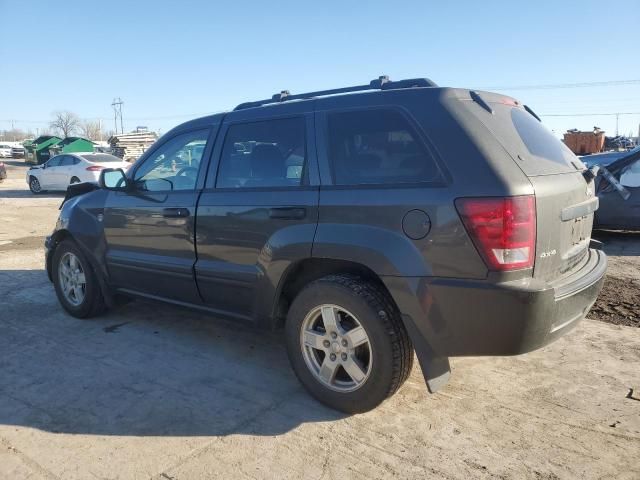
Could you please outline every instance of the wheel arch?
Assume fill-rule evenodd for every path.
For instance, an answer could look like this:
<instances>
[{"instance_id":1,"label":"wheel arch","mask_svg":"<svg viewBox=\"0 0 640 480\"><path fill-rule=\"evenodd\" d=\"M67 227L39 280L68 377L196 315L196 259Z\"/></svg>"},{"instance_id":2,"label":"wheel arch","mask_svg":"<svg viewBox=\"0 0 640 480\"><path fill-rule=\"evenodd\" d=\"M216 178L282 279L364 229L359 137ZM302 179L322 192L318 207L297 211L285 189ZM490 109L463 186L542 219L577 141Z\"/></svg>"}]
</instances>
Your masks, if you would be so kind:
<instances>
[{"instance_id":1,"label":"wheel arch","mask_svg":"<svg viewBox=\"0 0 640 480\"><path fill-rule=\"evenodd\" d=\"M53 281L52 274L52 262L55 250L60 243L64 240L68 238L73 239L73 237L69 231L65 229L60 229L53 233L47 242L48 252L46 256L46 268L48 277L50 281Z\"/></svg>"},{"instance_id":2,"label":"wheel arch","mask_svg":"<svg viewBox=\"0 0 640 480\"><path fill-rule=\"evenodd\" d=\"M90 248L82 242L67 229L60 229L53 233L47 242L48 252L46 256L46 269L49 280L53 282L52 267L52 261L54 257L55 251L59 244L65 240L71 240L81 250L95 274L101 291L107 306L112 307L115 303L114 296L108 284L108 278L104 266L100 265L96 259L92 254Z\"/></svg>"},{"instance_id":3,"label":"wheel arch","mask_svg":"<svg viewBox=\"0 0 640 480\"><path fill-rule=\"evenodd\" d=\"M381 278L369 267L361 263L340 259L310 257L293 263L285 270L279 282L271 309L271 320L273 328L282 326L289 306L297 294L307 285L313 281L332 274L351 274L373 283L384 291L393 302L393 298Z\"/></svg>"}]
</instances>

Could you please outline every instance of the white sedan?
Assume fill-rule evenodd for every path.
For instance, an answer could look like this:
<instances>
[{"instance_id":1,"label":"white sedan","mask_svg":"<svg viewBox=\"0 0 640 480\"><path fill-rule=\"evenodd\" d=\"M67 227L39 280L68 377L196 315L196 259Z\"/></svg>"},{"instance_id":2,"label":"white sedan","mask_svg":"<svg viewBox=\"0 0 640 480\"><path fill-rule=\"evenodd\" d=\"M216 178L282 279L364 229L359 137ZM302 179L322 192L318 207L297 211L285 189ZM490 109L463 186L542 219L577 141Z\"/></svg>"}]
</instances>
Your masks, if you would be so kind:
<instances>
[{"instance_id":1,"label":"white sedan","mask_svg":"<svg viewBox=\"0 0 640 480\"><path fill-rule=\"evenodd\" d=\"M108 168L121 168L126 171L131 164L113 155L102 153L68 153L55 156L48 160L45 164L31 167L27 172L26 177L27 184L33 193L38 193L48 190L59 190L66 191L69 184L84 182L98 182L101 170Z\"/></svg>"},{"instance_id":2,"label":"white sedan","mask_svg":"<svg viewBox=\"0 0 640 480\"><path fill-rule=\"evenodd\" d=\"M6 144L0 144L0 158L10 158L12 157L11 146Z\"/></svg>"}]
</instances>

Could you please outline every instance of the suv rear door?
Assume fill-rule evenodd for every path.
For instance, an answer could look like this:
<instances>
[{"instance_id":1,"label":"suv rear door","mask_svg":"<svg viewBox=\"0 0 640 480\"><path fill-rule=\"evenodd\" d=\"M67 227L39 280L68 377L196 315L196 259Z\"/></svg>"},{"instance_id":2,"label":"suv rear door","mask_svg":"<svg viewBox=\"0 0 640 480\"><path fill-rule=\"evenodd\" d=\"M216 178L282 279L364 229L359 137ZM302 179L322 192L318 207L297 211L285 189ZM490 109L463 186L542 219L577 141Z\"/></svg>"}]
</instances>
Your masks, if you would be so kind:
<instances>
[{"instance_id":1,"label":"suv rear door","mask_svg":"<svg viewBox=\"0 0 640 480\"><path fill-rule=\"evenodd\" d=\"M234 317L253 320L271 306L280 275L295 260L310 257L318 213L318 177L313 124L313 101L235 111L226 116L213 155L206 187L199 200L197 217L198 259L195 268L198 286L204 300L212 308Z\"/></svg>"},{"instance_id":2,"label":"suv rear door","mask_svg":"<svg viewBox=\"0 0 640 480\"><path fill-rule=\"evenodd\" d=\"M195 212L198 190L203 184L212 141L217 125L212 128L199 128L174 134L160 142L138 163L131 175L136 188L131 191L109 191L104 210L104 232L107 244L106 261L111 281L117 288L132 292L192 303L201 303L193 273L193 267L196 259L195 242Z\"/></svg>"}]
</instances>

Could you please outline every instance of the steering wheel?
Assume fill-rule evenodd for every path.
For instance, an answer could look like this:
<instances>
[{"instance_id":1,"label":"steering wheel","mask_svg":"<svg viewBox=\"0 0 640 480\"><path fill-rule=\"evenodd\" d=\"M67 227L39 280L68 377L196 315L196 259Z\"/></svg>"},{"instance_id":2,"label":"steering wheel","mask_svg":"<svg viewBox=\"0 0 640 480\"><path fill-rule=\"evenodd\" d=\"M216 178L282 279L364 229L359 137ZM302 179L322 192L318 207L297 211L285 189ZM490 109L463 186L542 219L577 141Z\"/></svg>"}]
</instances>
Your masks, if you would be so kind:
<instances>
[{"instance_id":1,"label":"steering wheel","mask_svg":"<svg viewBox=\"0 0 640 480\"><path fill-rule=\"evenodd\" d=\"M196 177L198 172L198 169L194 167L183 167L177 172L175 176Z\"/></svg>"}]
</instances>

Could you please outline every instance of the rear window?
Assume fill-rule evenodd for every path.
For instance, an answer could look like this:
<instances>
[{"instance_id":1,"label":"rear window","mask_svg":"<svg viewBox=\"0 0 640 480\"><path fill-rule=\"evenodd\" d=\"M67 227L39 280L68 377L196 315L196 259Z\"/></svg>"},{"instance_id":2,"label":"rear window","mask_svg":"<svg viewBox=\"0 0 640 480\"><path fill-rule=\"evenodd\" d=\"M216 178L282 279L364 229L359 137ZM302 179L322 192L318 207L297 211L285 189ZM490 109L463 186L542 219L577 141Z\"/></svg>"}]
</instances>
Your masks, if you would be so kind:
<instances>
[{"instance_id":1,"label":"rear window","mask_svg":"<svg viewBox=\"0 0 640 480\"><path fill-rule=\"evenodd\" d=\"M433 159L404 115L394 109L365 109L367 110L333 113L328 116L328 148L335 184L340 185L412 183L433 181L439 178L439 172Z\"/></svg>"},{"instance_id":2,"label":"rear window","mask_svg":"<svg viewBox=\"0 0 640 480\"><path fill-rule=\"evenodd\" d=\"M81 155L84 159L90 162L96 163L117 162L122 162L122 159L113 155L101 153L95 153L97 154L85 155Z\"/></svg>"},{"instance_id":3,"label":"rear window","mask_svg":"<svg viewBox=\"0 0 640 480\"><path fill-rule=\"evenodd\" d=\"M548 175L575 172L581 167L581 163L575 155L539 121L524 109L500 102L490 102L494 114L488 113L474 102L460 102L466 107L468 112L485 125L519 166L525 175L530 176ZM477 130L470 133L472 138L477 135L482 135L481 131Z\"/></svg>"},{"instance_id":4,"label":"rear window","mask_svg":"<svg viewBox=\"0 0 640 480\"><path fill-rule=\"evenodd\" d=\"M511 113L511 119L519 135L530 154L535 156L544 158L562 165L571 166L571 160L575 160L572 153L564 143L560 141L536 119L529 112L516 108L512 108Z\"/></svg>"}]
</instances>

